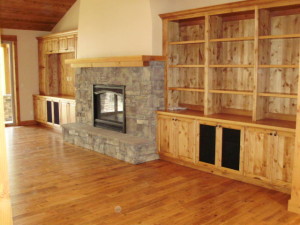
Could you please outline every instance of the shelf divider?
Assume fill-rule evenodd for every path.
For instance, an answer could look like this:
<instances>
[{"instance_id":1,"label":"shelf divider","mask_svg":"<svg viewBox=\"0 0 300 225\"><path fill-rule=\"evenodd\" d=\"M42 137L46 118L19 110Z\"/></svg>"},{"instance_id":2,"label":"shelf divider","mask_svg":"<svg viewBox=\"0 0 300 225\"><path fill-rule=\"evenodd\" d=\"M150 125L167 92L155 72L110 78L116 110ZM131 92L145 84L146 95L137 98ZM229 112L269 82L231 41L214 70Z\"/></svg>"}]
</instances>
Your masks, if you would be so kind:
<instances>
[{"instance_id":1,"label":"shelf divider","mask_svg":"<svg viewBox=\"0 0 300 225\"><path fill-rule=\"evenodd\" d=\"M258 96L265 97L271 97L286 98L292 98L297 99L297 94L293 94L281 93L277 93L265 92L261 92L263 93L258 93Z\"/></svg>"},{"instance_id":2,"label":"shelf divider","mask_svg":"<svg viewBox=\"0 0 300 225\"><path fill-rule=\"evenodd\" d=\"M190 88L176 87L169 87L168 90L179 91L184 91L199 92L204 92L204 89L196 88Z\"/></svg>"},{"instance_id":3,"label":"shelf divider","mask_svg":"<svg viewBox=\"0 0 300 225\"><path fill-rule=\"evenodd\" d=\"M227 42L242 41L253 41L256 39L253 37L241 37L237 38L224 38L214 39L208 40L211 42Z\"/></svg>"}]
</instances>

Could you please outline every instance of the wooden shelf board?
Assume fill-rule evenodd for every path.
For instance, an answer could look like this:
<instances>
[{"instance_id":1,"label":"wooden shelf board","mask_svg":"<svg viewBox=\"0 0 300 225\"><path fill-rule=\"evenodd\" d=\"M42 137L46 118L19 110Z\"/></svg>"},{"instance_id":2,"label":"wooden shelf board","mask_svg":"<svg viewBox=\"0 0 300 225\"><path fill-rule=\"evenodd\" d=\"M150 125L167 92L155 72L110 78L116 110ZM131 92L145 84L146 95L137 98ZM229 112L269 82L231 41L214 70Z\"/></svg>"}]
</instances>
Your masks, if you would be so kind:
<instances>
[{"instance_id":1,"label":"wooden shelf board","mask_svg":"<svg viewBox=\"0 0 300 225\"><path fill-rule=\"evenodd\" d=\"M297 94L291 94L281 93L277 93L266 92L262 93L258 93L258 96L267 97L271 97L286 98L292 98L297 99Z\"/></svg>"},{"instance_id":2,"label":"wooden shelf board","mask_svg":"<svg viewBox=\"0 0 300 225\"><path fill-rule=\"evenodd\" d=\"M244 95L253 95L253 91L245 91L229 90L220 90L214 89L216 90L209 90L209 93L216 93L225 94L229 94Z\"/></svg>"},{"instance_id":3,"label":"wooden shelf board","mask_svg":"<svg viewBox=\"0 0 300 225\"><path fill-rule=\"evenodd\" d=\"M261 40L266 39L279 39L294 38L300 38L300 34L288 34L284 35L273 35L259 36L260 41Z\"/></svg>"},{"instance_id":4,"label":"wooden shelf board","mask_svg":"<svg viewBox=\"0 0 300 225\"><path fill-rule=\"evenodd\" d=\"M92 67L142 67L149 66L149 62L152 61L165 61L166 57L164 56L155 56L145 55L141 55L139 56L134 56L112 57L93 58L77 59L71 59L65 60L66 65L67 64L71 64L71 67L75 68Z\"/></svg>"},{"instance_id":5,"label":"wooden shelf board","mask_svg":"<svg viewBox=\"0 0 300 225\"><path fill-rule=\"evenodd\" d=\"M181 41L169 42L169 45L181 45L190 44L194 44L205 43L205 40L194 40L192 41Z\"/></svg>"},{"instance_id":6,"label":"wooden shelf board","mask_svg":"<svg viewBox=\"0 0 300 225\"><path fill-rule=\"evenodd\" d=\"M48 98L55 99L64 99L71 100L75 100L75 97L73 96L57 95L32 95L36 97L46 98L50 99Z\"/></svg>"},{"instance_id":7,"label":"wooden shelf board","mask_svg":"<svg viewBox=\"0 0 300 225\"><path fill-rule=\"evenodd\" d=\"M289 121L278 120L270 119L265 119L257 121L252 121L252 118L249 116L245 116L230 114L221 113L205 116L203 112L192 110L178 110L174 111L170 110L167 110L163 111L157 111L158 114L163 115L179 116L186 117L188 118L201 120L202 119L206 121L219 122L227 123L244 126L261 128L268 129L274 129L278 130L291 132L295 132L296 124L295 122Z\"/></svg>"},{"instance_id":8,"label":"wooden shelf board","mask_svg":"<svg viewBox=\"0 0 300 225\"><path fill-rule=\"evenodd\" d=\"M262 68L299 68L299 65L260 65L257 67Z\"/></svg>"},{"instance_id":9,"label":"wooden shelf board","mask_svg":"<svg viewBox=\"0 0 300 225\"><path fill-rule=\"evenodd\" d=\"M174 68L203 68L206 66L204 65L170 65L167 67Z\"/></svg>"},{"instance_id":10,"label":"wooden shelf board","mask_svg":"<svg viewBox=\"0 0 300 225\"><path fill-rule=\"evenodd\" d=\"M238 38L226 38L214 39L210 39L209 42L227 42L242 41L254 41L255 38L253 37L242 37Z\"/></svg>"},{"instance_id":11,"label":"wooden shelf board","mask_svg":"<svg viewBox=\"0 0 300 225\"><path fill-rule=\"evenodd\" d=\"M210 68L254 68L254 65L209 65Z\"/></svg>"},{"instance_id":12,"label":"wooden shelf board","mask_svg":"<svg viewBox=\"0 0 300 225\"><path fill-rule=\"evenodd\" d=\"M204 89L196 88L188 88L174 87L169 87L168 90L183 91L199 92L204 92Z\"/></svg>"}]
</instances>

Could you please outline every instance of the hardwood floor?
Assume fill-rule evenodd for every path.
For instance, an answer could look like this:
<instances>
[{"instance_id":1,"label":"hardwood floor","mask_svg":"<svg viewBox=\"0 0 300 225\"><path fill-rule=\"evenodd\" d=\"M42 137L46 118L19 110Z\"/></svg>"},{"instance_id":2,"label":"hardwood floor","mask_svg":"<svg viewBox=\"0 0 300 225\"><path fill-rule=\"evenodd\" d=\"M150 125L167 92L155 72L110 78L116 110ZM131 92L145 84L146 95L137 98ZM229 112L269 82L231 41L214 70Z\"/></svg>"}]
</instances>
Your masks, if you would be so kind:
<instances>
[{"instance_id":1,"label":"hardwood floor","mask_svg":"<svg viewBox=\"0 0 300 225\"><path fill-rule=\"evenodd\" d=\"M288 195L195 170L159 160L140 165L131 165L73 145L63 143L61 135L45 128L34 126L36 127L12 127L6 128L9 162L9 169L14 225L135 225L139 224L148 225L197 225L201 224L218 225L279 225L300 224L300 215L287 212Z\"/></svg>"}]
</instances>

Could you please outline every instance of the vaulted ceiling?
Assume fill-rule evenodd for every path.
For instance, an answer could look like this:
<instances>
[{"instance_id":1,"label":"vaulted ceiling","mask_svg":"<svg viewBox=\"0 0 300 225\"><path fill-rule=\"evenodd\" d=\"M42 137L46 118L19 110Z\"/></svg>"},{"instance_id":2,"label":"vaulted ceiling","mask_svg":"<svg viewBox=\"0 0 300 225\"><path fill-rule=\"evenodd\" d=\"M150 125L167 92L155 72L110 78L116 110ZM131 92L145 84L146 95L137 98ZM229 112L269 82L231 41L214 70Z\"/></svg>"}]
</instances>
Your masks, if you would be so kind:
<instances>
[{"instance_id":1,"label":"vaulted ceiling","mask_svg":"<svg viewBox=\"0 0 300 225\"><path fill-rule=\"evenodd\" d=\"M51 31L54 26L55 26L68 10L77 0L0 0L0 28L22 29L29 30Z\"/></svg>"}]
</instances>

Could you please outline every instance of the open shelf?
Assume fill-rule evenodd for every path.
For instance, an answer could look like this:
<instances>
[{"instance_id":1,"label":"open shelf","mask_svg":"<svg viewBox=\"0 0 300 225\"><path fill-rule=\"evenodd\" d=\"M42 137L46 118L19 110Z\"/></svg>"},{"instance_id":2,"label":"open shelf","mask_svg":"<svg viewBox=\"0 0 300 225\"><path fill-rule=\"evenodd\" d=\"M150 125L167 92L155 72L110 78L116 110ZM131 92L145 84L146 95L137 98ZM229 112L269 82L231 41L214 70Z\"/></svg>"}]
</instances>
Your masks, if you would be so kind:
<instances>
[{"instance_id":1,"label":"open shelf","mask_svg":"<svg viewBox=\"0 0 300 225\"><path fill-rule=\"evenodd\" d=\"M191 88L187 88L175 87L169 87L168 90L179 91L184 91L199 92L204 92L204 89Z\"/></svg>"},{"instance_id":2,"label":"open shelf","mask_svg":"<svg viewBox=\"0 0 300 225\"><path fill-rule=\"evenodd\" d=\"M238 64L240 65L209 65L210 68L254 68L254 65L244 65Z\"/></svg>"},{"instance_id":3,"label":"open shelf","mask_svg":"<svg viewBox=\"0 0 300 225\"><path fill-rule=\"evenodd\" d=\"M168 65L168 67L173 68L203 68L206 66L204 65Z\"/></svg>"},{"instance_id":4,"label":"open shelf","mask_svg":"<svg viewBox=\"0 0 300 225\"><path fill-rule=\"evenodd\" d=\"M249 41L245 41L223 42L211 42L209 46L210 50L209 65L227 65L231 66L238 65L242 67L245 66L249 66L253 65L254 67L254 41L248 40Z\"/></svg>"},{"instance_id":5,"label":"open shelf","mask_svg":"<svg viewBox=\"0 0 300 225\"><path fill-rule=\"evenodd\" d=\"M284 35L269 35L261 36L257 37L261 40L268 39L283 39L296 38L300 38L300 34L288 34Z\"/></svg>"},{"instance_id":6,"label":"open shelf","mask_svg":"<svg viewBox=\"0 0 300 225\"><path fill-rule=\"evenodd\" d=\"M239 38L227 38L211 39L208 41L213 42L227 42L242 41L247 41L256 39L253 37L241 37Z\"/></svg>"},{"instance_id":7,"label":"open shelf","mask_svg":"<svg viewBox=\"0 0 300 225\"><path fill-rule=\"evenodd\" d=\"M260 65L257 67L262 68L299 68L299 65Z\"/></svg>"},{"instance_id":8,"label":"open shelf","mask_svg":"<svg viewBox=\"0 0 300 225\"><path fill-rule=\"evenodd\" d=\"M195 18L184 19L171 21L167 24L169 25L168 29L169 35L169 42L180 42L191 41L204 40L205 26L205 17L197 17Z\"/></svg>"},{"instance_id":9,"label":"open shelf","mask_svg":"<svg viewBox=\"0 0 300 225\"><path fill-rule=\"evenodd\" d=\"M169 45L181 45L190 44L194 44L205 43L205 40L195 40L193 41L183 41L169 42Z\"/></svg>"},{"instance_id":10,"label":"open shelf","mask_svg":"<svg viewBox=\"0 0 300 225\"><path fill-rule=\"evenodd\" d=\"M254 10L250 10L252 11L247 11L231 13L222 14L210 16L210 39L217 39L238 38L243 38L254 37L255 18L255 14Z\"/></svg>"},{"instance_id":11,"label":"open shelf","mask_svg":"<svg viewBox=\"0 0 300 225\"><path fill-rule=\"evenodd\" d=\"M204 65L205 61L204 56L204 45L203 43L201 44L194 44L174 45L170 45L169 48L169 52L168 63L171 65Z\"/></svg>"},{"instance_id":12,"label":"open shelf","mask_svg":"<svg viewBox=\"0 0 300 225\"><path fill-rule=\"evenodd\" d=\"M242 95L253 95L253 91L245 91L229 90L209 90L209 93L214 93L227 94Z\"/></svg>"},{"instance_id":13,"label":"open shelf","mask_svg":"<svg viewBox=\"0 0 300 225\"><path fill-rule=\"evenodd\" d=\"M285 98L293 98L297 99L297 94L293 94L279 93L270 93L264 92L266 93L258 93L258 96L268 97L272 97Z\"/></svg>"}]
</instances>

